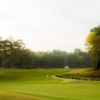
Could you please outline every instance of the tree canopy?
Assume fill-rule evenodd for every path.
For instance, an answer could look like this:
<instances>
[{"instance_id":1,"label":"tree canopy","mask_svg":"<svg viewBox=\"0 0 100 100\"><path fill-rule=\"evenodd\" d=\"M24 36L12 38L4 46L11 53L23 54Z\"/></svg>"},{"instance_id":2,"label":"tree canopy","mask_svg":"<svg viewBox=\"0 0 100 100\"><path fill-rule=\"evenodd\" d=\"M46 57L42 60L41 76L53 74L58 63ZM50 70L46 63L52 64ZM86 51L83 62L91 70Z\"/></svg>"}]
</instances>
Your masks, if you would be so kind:
<instances>
[{"instance_id":1,"label":"tree canopy","mask_svg":"<svg viewBox=\"0 0 100 100\"><path fill-rule=\"evenodd\" d=\"M49 51L45 52L41 51L43 52L34 52L29 49L25 47L25 45L22 40L15 40L11 38L9 39L4 39L0 38L0 67L3 68L64 68L64 66L69 66L70 68L75 67L89 67L90 58L88 54L88 53L85 52L79 49L75 49L74 52L69 52L58 50Z\"/></svg>"},{"instance_id":2,"label":"tree canopy","mask_svg":"<svg viewBox=\"0 0 100 100\"><path fill-rule=\"evenodd\" d=\"M86 43L86 44L88 48L88 50L90 54L93 61L94 68L96 69L100 69L100 26L99 26L97 27L96 27L90 30L90 33L87 38Z\"/></svg>"}]
</instances>

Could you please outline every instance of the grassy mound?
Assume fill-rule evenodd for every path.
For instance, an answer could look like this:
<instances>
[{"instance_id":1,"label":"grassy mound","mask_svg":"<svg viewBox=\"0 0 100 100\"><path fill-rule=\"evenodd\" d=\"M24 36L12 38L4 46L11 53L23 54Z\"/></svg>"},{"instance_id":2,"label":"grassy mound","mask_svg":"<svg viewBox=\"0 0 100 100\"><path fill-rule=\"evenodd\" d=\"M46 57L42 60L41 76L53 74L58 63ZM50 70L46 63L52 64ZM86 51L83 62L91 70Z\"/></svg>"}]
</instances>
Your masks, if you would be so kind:
<instances>
[{"instance_id":1,"label":"grassy mound","mask_svg":"<svg viewBox=\"0 0 100 100\"><path fill-rule=\"evenodd\" d=\"M87 68L83 69L75 69L67 73L62 74L58 75L56 75L57 77L64 78L74 79L83 80L87 80L96 81L100 81L100 70L96 71L90 68Z\"/></svg>"}]
</instances>

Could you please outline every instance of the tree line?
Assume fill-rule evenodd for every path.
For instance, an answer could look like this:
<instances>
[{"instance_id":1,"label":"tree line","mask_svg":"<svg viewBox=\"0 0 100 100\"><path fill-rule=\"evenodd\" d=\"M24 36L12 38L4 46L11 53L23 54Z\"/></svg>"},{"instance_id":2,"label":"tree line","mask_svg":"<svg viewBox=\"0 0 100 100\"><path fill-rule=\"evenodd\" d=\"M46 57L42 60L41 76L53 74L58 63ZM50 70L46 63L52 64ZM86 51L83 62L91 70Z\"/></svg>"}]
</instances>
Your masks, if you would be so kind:
<instances>
[{"instance_id":1,"label":"tree line","mask_svg":"<svg viewBox=\"0 0 100 100\"><path fill-rule=\"evenodd\" d=\"M41 52L37 52L31 51L31 50L26 48L25 45L22 40L18 39L20 40L15 40L11 38L7 39L4 39L0 38L0 67L3 68L31 68L29 69L34 68L64 68L64 66L69 66L70 68L75 67L75 68L78 67L90 67L91 65L90 63L91 59L88 53L83 51L80 49L75 49L74 52L67 52L59 50L56 50L44 52L43 51Z\"/></svg>"},{"instance_id":2,"label":"tree line","mask_svg":"<svg viewBox=\"0 0 100 100\"><path fill-rule=\"evenodd\" d=\"M20 40L15 40L12 38L6 39L2 39L0 36L0 67L3 68L64 68L64 66L69 66L70 68L82 67L93 67L97 70L100 69L100 26L97 26L90 30L90 34L88 36L86 40L86 44L88 52L85 52L80 49L75 49L74 52L69 52L58 50L49 51L45 52L35 52L25 47L25 45L23 41L19 39Z\"/></svg>"}]
</instances>

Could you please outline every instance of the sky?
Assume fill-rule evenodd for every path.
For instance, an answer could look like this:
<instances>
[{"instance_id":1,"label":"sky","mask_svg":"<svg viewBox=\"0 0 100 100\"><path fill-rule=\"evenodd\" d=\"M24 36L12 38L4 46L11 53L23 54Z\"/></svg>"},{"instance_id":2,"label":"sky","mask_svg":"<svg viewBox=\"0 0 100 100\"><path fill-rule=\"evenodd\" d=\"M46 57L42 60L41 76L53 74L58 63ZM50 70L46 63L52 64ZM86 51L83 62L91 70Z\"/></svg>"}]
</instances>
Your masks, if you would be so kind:
<instances>
[{"instance_id":1,"label":"sky","mask_svg":"<svg viewBox=\"0 0 100 100\"><path fill-rule=\"evenodd\" d=\"M26 45L26 47L34 51L45 51L57 49L58 50L68 51L72 51L76 48L80 48L83 50L85 50L85 44L86 38L92 28L97 26L100 25L100 0L0 0L0 36L4 39L9 37L13 37L16 41L16 39L21 39Z\"/></svg>"}]
</instances>

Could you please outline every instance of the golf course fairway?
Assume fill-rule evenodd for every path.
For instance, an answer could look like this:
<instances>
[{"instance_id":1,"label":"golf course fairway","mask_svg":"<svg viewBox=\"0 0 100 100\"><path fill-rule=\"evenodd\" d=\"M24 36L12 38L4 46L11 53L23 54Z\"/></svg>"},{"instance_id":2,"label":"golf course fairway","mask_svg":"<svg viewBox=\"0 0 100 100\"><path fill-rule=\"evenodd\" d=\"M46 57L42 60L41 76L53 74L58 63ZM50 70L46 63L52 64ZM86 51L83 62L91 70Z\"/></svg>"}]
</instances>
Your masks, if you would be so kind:
<instances>
[{"instance_id":1,"label":"golf course fairway","mask_svg":"<svg viewBox=\"0 0 100 100\"><path fill-rule=\"evenodd\" d=\"M56 74L66 73L75 69L0 69L0 100L100 100L100 82L98 81L85 81L69 80L71 79L65 81L65 79L54 78L53 76Z\"/></svg>"}]
</instances>

